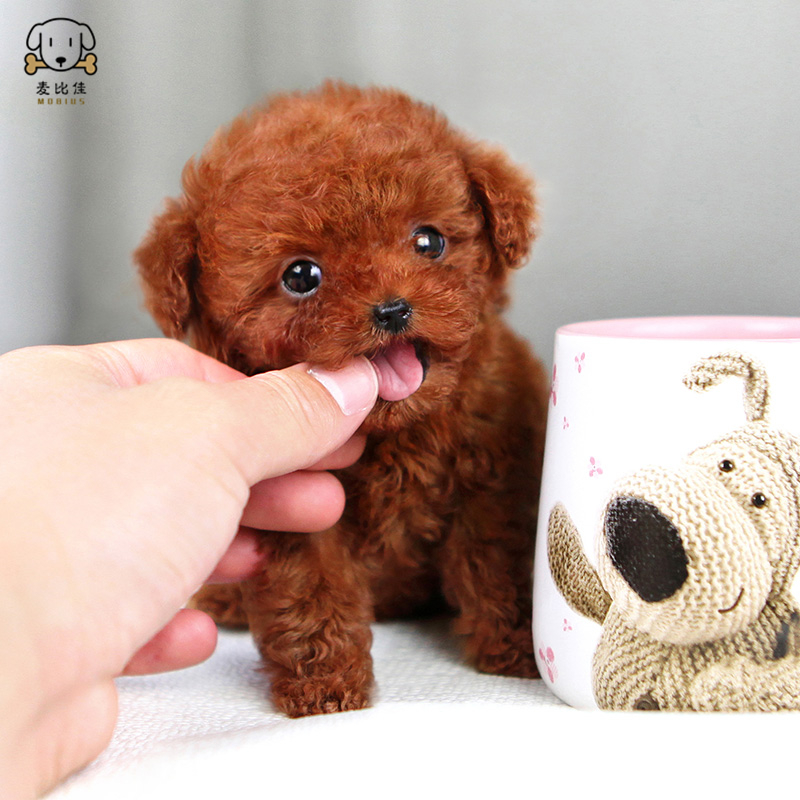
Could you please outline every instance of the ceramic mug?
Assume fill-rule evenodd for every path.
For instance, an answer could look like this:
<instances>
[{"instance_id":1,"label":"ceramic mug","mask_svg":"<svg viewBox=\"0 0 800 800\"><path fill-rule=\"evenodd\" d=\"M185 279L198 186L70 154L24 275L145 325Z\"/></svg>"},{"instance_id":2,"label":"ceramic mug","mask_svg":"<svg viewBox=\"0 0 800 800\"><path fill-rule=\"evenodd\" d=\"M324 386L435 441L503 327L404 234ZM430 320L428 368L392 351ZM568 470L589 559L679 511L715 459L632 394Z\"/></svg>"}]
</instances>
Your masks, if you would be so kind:
<instances>
[{"instance_id":1,"label":"ceramic mug","mask_svg":"<svg viewBox=\"0 0 800 800\"><path fill-rule=\"evenodd\" d=\"M761 710L800 709L800 608L795 599L795 578L800 566L800 318L679 317L600 321L569 325L557 331L544 467L534 577L534 640L540 673L551 690L571 706L626 710Z\"/></svg>"}]
</instances>

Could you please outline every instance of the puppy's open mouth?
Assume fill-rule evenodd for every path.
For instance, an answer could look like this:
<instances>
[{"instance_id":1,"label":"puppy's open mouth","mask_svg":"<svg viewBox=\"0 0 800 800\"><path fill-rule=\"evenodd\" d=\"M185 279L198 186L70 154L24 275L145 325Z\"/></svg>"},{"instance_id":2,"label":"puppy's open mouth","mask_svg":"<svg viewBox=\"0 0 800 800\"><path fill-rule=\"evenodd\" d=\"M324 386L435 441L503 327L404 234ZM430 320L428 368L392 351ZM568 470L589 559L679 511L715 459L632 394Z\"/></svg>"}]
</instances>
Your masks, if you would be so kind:
<instances>
[{"instance_id":1,"label":"puppy's open mouth","mask_svg":"<svg viewBox=\"0 0 800 800\"><path fill-rule=\"evenodd\" d=\"M406 399L419 389L425 379L429 365L429 359L424 345L420 342L399 341L390 344L377 351L370 359L378 374L379 386L379 397L385 401L392 402Z\"/></svg>"}]
</instances>

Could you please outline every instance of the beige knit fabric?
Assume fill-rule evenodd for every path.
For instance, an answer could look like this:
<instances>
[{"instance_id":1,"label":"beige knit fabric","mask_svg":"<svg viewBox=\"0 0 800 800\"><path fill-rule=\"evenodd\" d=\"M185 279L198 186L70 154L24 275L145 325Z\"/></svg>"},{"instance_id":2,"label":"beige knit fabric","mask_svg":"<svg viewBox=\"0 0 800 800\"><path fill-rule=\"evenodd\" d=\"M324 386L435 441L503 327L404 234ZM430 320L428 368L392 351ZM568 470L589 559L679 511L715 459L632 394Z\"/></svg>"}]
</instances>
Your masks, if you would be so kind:
<instances>
[{"instance_id":1,"label":"beige knit fabric","mask_svg":"<svg viewBox=\"0 0 800 800\"><path fill-rule=\"evenodd\" d=\"M565 508L558 503L551 512L548 531L548 557L554 582L572 608L604 625L593 661L593 690L600 708L663 710L763 710L800 709L800 611L791 594L791 584L800 564L800 444L789 434L775 430L768 424L769 388L766 372L757 362L737 353L725 353L700 361L684 380L689 389L705 390L730 375L744 378L746 426L692 452L676 471L653 466L639 471L617 483L612 499L627 498L646 503L677 530L687 564L685 581L665 599L647 603L628 583L609 558L608 521L598 539L598 570L594 569L582 551L580 537Z\"/></svg>"}]
</instances>

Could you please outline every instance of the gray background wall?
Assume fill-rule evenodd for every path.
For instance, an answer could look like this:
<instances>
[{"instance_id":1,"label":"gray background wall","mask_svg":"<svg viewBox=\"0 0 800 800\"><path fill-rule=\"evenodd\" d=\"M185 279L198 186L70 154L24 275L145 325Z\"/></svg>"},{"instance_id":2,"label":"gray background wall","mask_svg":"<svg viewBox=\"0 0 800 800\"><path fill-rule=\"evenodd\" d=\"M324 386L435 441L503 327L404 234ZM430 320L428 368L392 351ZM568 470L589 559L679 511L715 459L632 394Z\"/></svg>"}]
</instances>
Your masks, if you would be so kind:
<instances>
[{"instance_id":1,"label":"gray background wall","mask_svg":"<svg viewBox=\"0 0 800 800\"><path fill-rule=\"evenodd\" d=\"M543 232L529 265L516 276L512 321L549 360L554 329L567 321L615 316L698 313L795 315L800 309L798 210L800 206L800 7L794 0L611 0L604 2L569 0L329 0L196 2L192 0L138 0L134 3L4 0L0 9L0 350L42 342L81 342L155 334L156 330L142 310L129 256L166 195L178 193L180 168L218 126L270 91L313 86L329 75L354 82L394 85L442 108L458 126L503 145L538 178ZM51 72L28 77L23 71L26 34L33 24L58 15L91 24L97 39L98 72L85 78L87 93L83 107L41 107L36 104L37 80L55 81Z\"/></svg>"}]
</instances>

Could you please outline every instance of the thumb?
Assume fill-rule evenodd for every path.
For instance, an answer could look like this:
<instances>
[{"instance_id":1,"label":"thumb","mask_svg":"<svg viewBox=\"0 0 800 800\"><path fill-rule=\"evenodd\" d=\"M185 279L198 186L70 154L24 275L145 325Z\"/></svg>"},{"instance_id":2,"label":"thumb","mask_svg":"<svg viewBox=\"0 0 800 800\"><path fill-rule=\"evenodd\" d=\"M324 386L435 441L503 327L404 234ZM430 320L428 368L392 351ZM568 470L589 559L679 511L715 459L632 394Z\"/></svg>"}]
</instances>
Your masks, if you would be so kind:
<instances>
[{"instance_id":1,"label":"thumb","mask_svg":"<svg viewBox=\"0 0 800 800\"><path fill-rule=\"evenodd\" d=\"M378 391L378 377L370 362L361 356L340 370L333 371L303 364L231 382L215 384L211 387L222 399L223 412L215 427L234 465L251 486L261 480L306 468L343 445L356 431L374 405Z\"/></svg>"}]
</instances>

